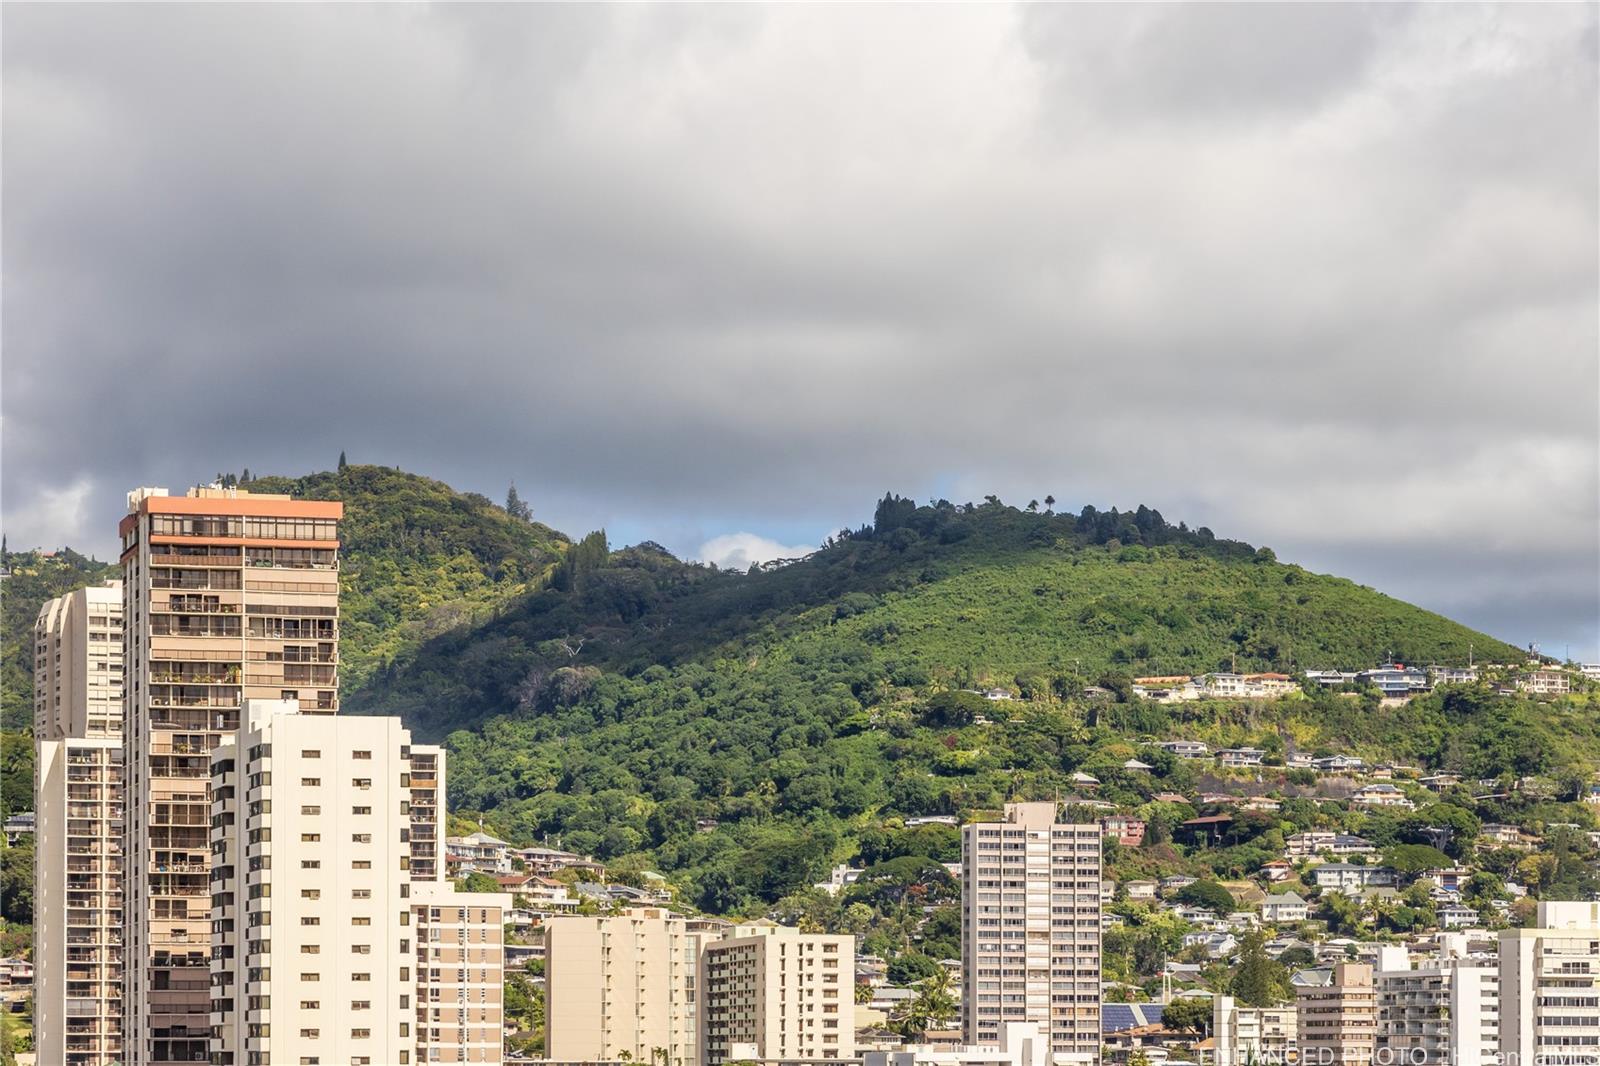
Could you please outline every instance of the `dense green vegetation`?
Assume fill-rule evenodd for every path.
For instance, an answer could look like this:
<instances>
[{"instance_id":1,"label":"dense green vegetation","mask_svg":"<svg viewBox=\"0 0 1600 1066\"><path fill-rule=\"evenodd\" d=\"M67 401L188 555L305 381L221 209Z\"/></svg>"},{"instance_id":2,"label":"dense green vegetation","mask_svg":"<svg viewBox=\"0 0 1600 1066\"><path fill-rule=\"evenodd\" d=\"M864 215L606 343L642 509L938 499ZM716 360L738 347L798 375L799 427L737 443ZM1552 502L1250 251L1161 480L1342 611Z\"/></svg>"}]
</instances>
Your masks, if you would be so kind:
<instances>
[{"instance_id":1,"label":"dense green vegetation","mask_svg":"<svg viewBox=\"0 0 1600 1066\"><path fill-rule=\"evenodd\" d=\"M622 864L666 870L700 907L724 913L771 907L846 858L893 860L926 851L870 854L872 834L910 816L995 810L1010 797L1070 793L1078 769L1101 779L1104 799L1138 804L1194 775L1141 739L1182 734L1223 743L1255 743L1272 751L1324 747L1443 766L1513 768L1574 777L1583 757L1599 750L1591 718L1573 709L1570 735L1520 701L1442 693L1395 710L1380 709L1375 694L1313 693L1277 704L1199 703L1171 707L1126 701L1128 675L1151 672L1369 665L1390 649L1412 660L1464 661L1469 643L1482 655L1515 655L1502 643L1354 584L1277 563L1271 552L1167 523L1154 511L1039 514L1000 505L922 507L888 496L870 526L842 533L805 561L738 574L681 562L651 543L611 552L597 534L571 549L550 582L481 624L443 634L348 695L347 708L399 714L423 734L449 734L453 804L514 840L550 839ZM952 690L979 684L1004 686L1020 698L998 704ZM1136 754L1159 772L1132 776L1121 764ZM1114 696L1083 695L1095 680ZM1195 812L1169 811L1168 826Z\"/></svg>"},{"instance_id":2,"label":"dense green vegetation","mask_svg":"<svg viewBox=\"0 0 1600 1066\"><path fill-rule=\"evenodd\" d=\"M76 589L121 575L115 563L103 563L66 548L49 554L40 551L0 552L0 564L10 575L0 580L0 730L31 731L32 713L33 626L43 602Z\"/></svg>"}]
</instances>

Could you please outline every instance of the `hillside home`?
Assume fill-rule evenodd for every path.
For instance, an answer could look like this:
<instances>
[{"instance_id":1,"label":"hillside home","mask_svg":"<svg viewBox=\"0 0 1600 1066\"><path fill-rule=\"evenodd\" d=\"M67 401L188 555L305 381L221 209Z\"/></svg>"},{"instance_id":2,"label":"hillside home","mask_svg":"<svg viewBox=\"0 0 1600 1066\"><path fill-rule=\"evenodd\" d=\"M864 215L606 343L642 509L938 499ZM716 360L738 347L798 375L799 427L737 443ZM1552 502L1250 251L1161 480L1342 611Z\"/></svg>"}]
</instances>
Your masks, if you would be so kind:
<instances>
[{"instance_id":1,"label":"hillside home","mask_svg":"<svg viewBox=\"0 0 1600 1066\"><path fill-rule=\"evenodd\" d=\"M1346 672L1335 670L1306 670L1305 675L1308 680L1325 687L1334 688L1349 684L1355 684L1360 676L1355 672Z\"/></svg>"},{"instance_id":2,"label":"hillside home","mask_svg":"<svg viewBox=\"0 0 1600 1066\"><path fill-rule=\"evenodd\" d=\"M1315 759L1312 752L1296 751L1289 753L1286 757L1285 762L1287 769L1313 769Z\"/></svg>"},{"instance_id":3,"label":"hillside home","mask_svg":"<svg viewBox=\"0 0 1600 1066\"><path fill-rule=\"evenodd\" d=\"M1457 903L1449 903L1438 908L1436 913L1438 922L1441 929L1447 929L1468 928L1480 924L1481 919L1477 911L1470 907Z\"/></svg>"},{"instance_id":4,"label":"hillside home","mask_svg":"<svg viewBox=\"0 0 1600 1066\"><path fill-rule=\"evenodd\" d=\"M1303 922L1309 917L1309 903L1293 891L1280 895L1269 895L1262 904L1261 917L1266 922L1274 924L1285 924Z\"/></svg>"},{"instance_id":5,"label":"hillside home","mask_svg":"<svg viewBox=\"0 0 1600 1066\"><path fill-rule=\"evenodd\" d=\"M1266 796L1252 796L1245 800L1241 806L1243 810L1258 812L1275 812L1281 810L1281 802Z\"/></svg>"},{"instance_id":6,"label":"hillside home","mask_svg":"<svg viewBox=\"0 0 1600 1066\"><path fill-rule=\"evenodd\" d=\"M1209 757L1210 751L1208 745L1202 742L1190 740L1174 740L1161 742L1158 746L1180 758L1193 759L1201 759Z\"/></svg>"},{"instance_id":7,"label":"hillside home","mask_svg":"<svg viewBox=\"0 0 1600 1066\"><path fill-rule=\"evenodd\" d=\"M1124 886L1126 890L1127 898L1131 900L1155 900L1157 893L1157 885L1155 881L1143 880L1127 881Z\"/></svg>"},{"instance_id":8,"label":"hillside home","mask_svg":"<svg viewBox=\"0 0 1600 1066\"><path fill-rule=\"evenodd\" d=\"M1163 703L1172 703L1196 700L1200 698L1200 691L1193 678L1185 675L1171 676L1135 678L1133 684L1133 691L1136 697Z\"/></svg>"},{"instance_id":9,"label":"hillside home","mask_svg":"<svg viewBox=\"0 0 1600 1066\"><path fill-rule=\"evenodd\" d=\"M1389 663L1377 668L1361 672L1358 676L1358 682L1374 685L1385 698L1407 698L1429 688L1428 674L1424 671L1416 668L1409 668L1401 664Z\"/></svg>"},{"instance_id":10,"label":"hillside home","mask_svg":"<svg viewBox=\"0 0 1600 1066\"><path fill-rule=\"evenodd\" d=\"M459 869L464 871L471 870L492 874L509 874L513 872L512 848L509 843L482 831L478 831L464 837L452 836L446 838L446 853L447 863L459 864Z\"/></svg>"},{"instance_id":11,"label":"hillside home","mask_svg":"<svg viewBox=\"0 0 1600 1066\"><path fill-rule=\"evenodd\" d=\"M1324 773L1336 773L1357 772L1363 769L1366 765L1363 759L1347 755L1337 754L1331 756L1315 759L1312 764L1314 769Z\"/></svg>"},{"instance_id":12,"label":"hillside home","mask_svg":"<svg viewBox=\"0 0 1600 1066\"><path fill-rule=\"evenodd\" d=\"M1461 783L1462 779L1459 774L1449 773L1439 773L1420 778L1418 783L1431 791L1441 793L1447 789Z\"/></svg>"},{"instance_id":13,"label":"hillside home","mask_svg":"<svg viewBox=\"0 0 1600 1066\"><path fill-rule=\"evenodd\" d=\"M1371 807L1389 807L1415 809L1415 804L1398 787L1388 783L1374 783L1357 790L1352 797L1352 802L1357 805Z\"/></svg>"},{"instance_id":14,"label":"hillside home","mask_svg":"<svg viewBox=\"0 0 1600 1066\"><path fill-rule=\"evenodd\" d=\"M1341 856L1375 854L1377 849L1372 843L1358 836L1327 830L1309 830L1291 835L1286 842L1286 854L1291 857L1307 857L1322 854Z\"/></svg>"},{"instance_id":15,"label":"hillside home","mask_svg":"<svg viewBox=\"0 0 1600 1066\"><path fill-rule=\"evenodd\" d=\"M1538 844L1538 838L1527 835L1517 826L1497 823L1486 823L1481 826L1479 836L1480 844L1487 843L1502 847L1521 848L1532 848Z\"/></svg>"},{"instance_id":16,"label":"hillside home","mask_svg":"<svg viewBox=\"0 0 1600 1066\"><path fill-rule=\"evenodd\" d=\"M1334 862L1320 865L1314 868L1310 875L1314 884L1320 889L1352 895L1369 888L1393 888L1397 883L1397 875L1393 869L1380 866L1363 866L1346 863Z\"/></svg>"},{"instance_id":17,"label":"hillside home","mask_svg":"<svg viewBox=\"0 0 1600 1066\"><path fill-rule=\"evenodd\" d=\"M1563 695L1572 692L1571 677L1565 670L1542 668L1525 672L1517 677L1516 687L1520 690L1534 695Z\"/></svg>"},{"instance_id":18,"label":"hillside home","mask_svg":"<svg viewBox=\"0 0 1600 1066\"><path fill-rule=\"evenodd\" d=\"M1143 820L1123 815L1114 815L1100 820L1103 835L1116 840L1120 845L1128 847L1139 847L1143 843L1146 832L1146 824Z\"/></svg>"},{"instance_id":19,"label":"hillside home","mask_svg":"<svg viewBox=\"0 0 1600 1066\"><path fill-rule=\"evenodd\" d=\"M1217 754L1217 758L1220 765L1228 767L1252 767L1261 766L1266 754L1263 750L1248 747L1221 749Z\"/></svg>"},{"instance_id":20,"label":"hillside home","mask_svg":"<svg viewBox=\"0 0 1600 1066\"><path fill-rule=\"evenodd\" d=\"M1478 680L1479 672L1475 666L1467 667L1455 667L1431 665L1426 669L1434 686L1445 684L1459 684L1474 683Z\"/></svg>"},{"instance_id":21,"label":"hillside home","mask_svg":"<svg viewBox=\"0 0 1600 1066\"><path fill-rule=\"evenodd\" d=\"M1268 882L1276 882L1289 879L1294 874L1294 867L1287 861L1280 859L1267 862L1261 868L1260 873Z\"/></svg>"}]
</instances>

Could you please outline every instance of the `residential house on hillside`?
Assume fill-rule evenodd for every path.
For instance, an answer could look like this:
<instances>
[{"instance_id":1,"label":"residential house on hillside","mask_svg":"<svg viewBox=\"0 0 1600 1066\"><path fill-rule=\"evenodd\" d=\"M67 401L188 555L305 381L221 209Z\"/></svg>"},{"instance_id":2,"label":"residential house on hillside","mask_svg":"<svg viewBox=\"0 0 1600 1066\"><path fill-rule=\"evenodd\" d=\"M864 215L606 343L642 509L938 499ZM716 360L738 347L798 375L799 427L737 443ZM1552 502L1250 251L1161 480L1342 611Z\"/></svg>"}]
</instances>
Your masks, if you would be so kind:
<instances>
[{"instance_id":1,"label":"residential house on hillside","mask_svg":"<svg viewBox=\"0 0 1600 1066\"><path fill-rule=\"evenodd\" d=\"M1295 892L1290 892L1279 895L1269 895L1263 903L1261 914L1263 920L1269 923L1278 924L1298 923L1306 920L1309 916L1309 904Z\"/></svg>"},{"instance_id":2,"label":"residential house on hillside","mask_svg":"<svg viewBox=\"0 0 1600 1066\"><path fill-rule=\"evenodd\" d=\"M1192 677L1186 675L1135 678L1133 682L1133 692L1137 697L1163 703L1171 703L1195 700L1200 698L1200 690Z\"/></svg>"},{"instance_id":3,"label":"residential house on hillside","mask_svg":"<svg viewBox=\"0 0 1600 1066\"><path fill-rule=\"evenodd\" d=\"M1352 895L1370 888L1392 888L1399 882L1396 873L1392 868L1380 866L1366 866L1337 862L1318 865L1311 872L1313 883L1320 889Z\"/></svg>"},{"instance_id":4,"label":"residential house on hillside","mask_svg":"<svg viewBox=\"0 0 1600 1066\"><path fill-rule=\"evenodd\" d=\"M1516 686L1519 690L1536 695L1562 695L1572 692L1571 677L1566 671L1552 668L1540 668L1521 673L1517 679Z\"/></svg>"},{"instance_id":5,"label":"residential house on hillside","mask_svg":"<svg viewBox=\"0 0 1600 1066\"><path fill-rule=\"evenodd\" d=\"M1139 847L1143 843L1147 827L1145 821L1127 815L1114 815L1101 819L1102 833L1106 836L1115 839L1120 845L1128 847Z\"/></svg>"},{"instance_id":6,"label":"residential house on hillside","mask_svg":"<svg viewBox=\"0 0 1600 1066\"><path fill-rule=\"evenodd\" d=\"M1299 689L1288 675L1274 673L1240 674L1218 672L1204 675L1198 681L1203 697L1220 699L1237 698L1273 699L1291 694Z\"/></svg>"},{"instance_id":7,"label":"residential house on hillside","mask_svg":"<svg viewBox=\"0 0 1600 1066\"><path fill-rule=\"evenodd\" d=\"M1309 830L1291 835L1286 842L1286 854L1292 857L1307 857L1322 854L1337 856L1348 856L1362 854L1375 854L1377 849L1371 842L1358 836L1327 830Z\"/></svg>"},{"instance_id":8,"label":"residential house on hillside","mask_svg":"<svg viewBox=\"0 0 1600 1066\"><path fill-rule=\"evenodd\" d=\"M513 872L512 847L509 843L480 830L464 837L452 836L446 838L446 854L447 864L461 871L477 871L492 874L509 874Z\"/></svg>"},{"instance_id":9,"label":"residential house on hillside","mask_svg":"<svg viewBox=\"0 0 1600 1066\"><path fill-rule=\"evenodd\" d=\"M1208 745L1202 742L1190 740L1172 740L1159 743L1159 747L1181 758L1190 759L1201 759L1210 757L1210 750Z\"/></svg>"},{"instance_id":10,"label":"residential house on hillside","mask_svg":"<svg viewBox=\"0 0 1600 1066\"><path fill-rule=\"evenodd\" d=\"M1347 672L1336 670L1308 670L1304 672L1308 680L1329 688L1335 688L1343 685L1356 683L1359 676L1356 672Z\"/></svg>"},{"instance_id":11,"label":"residential house on hillside","mask_svg":"<svg viewBox=\"0 0 1600 1066\"><path fill-rule=\"evenodd\" d=\"M1219 764L1228 767L1253 767L1262 765L1266 754L1263 750L1248 747L1221 749L1217 754Z\"/></svg>"},{"instance_id":12,"label":"residential house on hillside","mask_svg":"<svg viewBox=\"0 0 1600 1066\"><path fill-rule=\"evenodd\" d=\"M1358 789L1352 797L1352 802L1360 806L1375 807L1392 807L1414 809L1416 804L1409 799L1401 789L1389 783L1373 783Z\"/></svg>"},{"instance_id":13,"label":"residential house on hillside","mask_svg":"<svg viewBox=\"0 0 1600 1066\"><path fill-rule=\"evenodd\" d=\"M1269 861L1261 866L1260 875L1270 882L1275 882L1286 880L1292 876L1294 871L1292 864L1282 859Z\"/></svg>"},{"instance_id":14,"label":"residential house on hillside","mask_svg":"<svg viewBox=\"0 0 1600 1066\"><path fill-rule=\"evenodd\" d=\"M1426 669L1434 685L1475 683L1479 676L1478 668L1474 666L1464 667L1456 667L1431 665Z\"/></svg>"},{"instance_id":15,"label":"residential house on hillside","mask_svg":"<svg viewBox=\"0 0 1600 1066\"><path fill-rule=\"evenodd\" d=\"M1407 667L1402 664L1389 663L1377 668L1360 672L1358 682L1374 685L1385 698L1408 698L1429 688L1427 671Z\"/></svg>"},{"instance_id":16,"label":"residential house on hillside","mask_svg":"<svg viewBox=\"0 0 1600 1066\"><path fill-rule=\"evenodd\" d=\"M1539 842L1538 838L1525 834L1521 828L1514 825L1495 823L1485 823L1480 827L1479 838L1480 844L1487 843L1502 847L1528 849L1537 846Z\"/></svg>"},{"instance_id":17,"label":"residential house on hillside","mask_svg":"<svg viewBox=\"0 0 1600 1066\"><path fill-rule=\"evenodd\" d=\"M1320 772L1327 773L1335 773L1358 772L1365 768L1365 761L1359 757L1338 754L1330 756L1314 759L1313 768Z\"/></svg>"}]
</instances>

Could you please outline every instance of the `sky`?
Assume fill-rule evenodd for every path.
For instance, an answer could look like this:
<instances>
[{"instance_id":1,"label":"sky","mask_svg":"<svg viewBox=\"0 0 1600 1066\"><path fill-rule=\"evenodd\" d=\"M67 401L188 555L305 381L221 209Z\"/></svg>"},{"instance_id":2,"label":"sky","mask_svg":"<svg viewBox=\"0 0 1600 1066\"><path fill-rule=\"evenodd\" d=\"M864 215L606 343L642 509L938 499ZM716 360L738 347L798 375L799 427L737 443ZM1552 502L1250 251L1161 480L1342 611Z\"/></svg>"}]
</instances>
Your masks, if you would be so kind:
<instances>
[{"instance_id":1,"label":"sky","mask_svg":"<svg viewBox=\"0 0 1600 1066\"><path fill-rule=\"evenodd\" d=\"M499 500L512 480L543 522L731 564L802 553L839 528L864 523L881 494L1125 507L1143 504L1555 654L1600 660L1600 119L1595 5L475 6L4 5L0 228L0 520L12 548L67 545L109 556L128 487L206 482L218 471L295 474L330 468L338 456L425 473Z\"/></svg>"}]
</instances>

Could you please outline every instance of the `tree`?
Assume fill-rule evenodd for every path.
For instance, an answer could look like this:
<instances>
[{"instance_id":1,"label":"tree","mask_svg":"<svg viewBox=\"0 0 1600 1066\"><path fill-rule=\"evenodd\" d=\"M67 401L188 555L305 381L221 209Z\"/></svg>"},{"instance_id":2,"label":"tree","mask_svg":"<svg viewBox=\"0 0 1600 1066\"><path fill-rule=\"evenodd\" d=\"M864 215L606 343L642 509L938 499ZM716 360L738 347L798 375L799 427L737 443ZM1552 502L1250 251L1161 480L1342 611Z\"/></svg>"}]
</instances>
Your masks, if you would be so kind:
<instances>
[{"instance_id":1,"label":"tree","mask_svg":"<svg viewBox=\"0 0 1600 1066\"><path fill-rule=\"evenodd\" d=\"M1182 902L1210 909L1219 914L1231 913L1237 906L1230 892L1216 881L1200 880L1181 889L1178 893L1178 899Z\"/></svg>"},{"instance_id":2,"label":"tree","mask_svg":"<svg viewBox=\"0 0 1600 1066\"><path fill-rule=\"evenodd\" d=\"M1258 928L1245 934L1237 962L1229 983L1229 991L1246 1005L1253 1007L1266 1007L1287 999L1290 989L1287 970L1282 964L1270 958L1265 951L1266 934Z\"/></svg>"},{"instance_id":3,"label":"tree","mask_svg":"<svg viewBox=\"0 0 1600 1066\"><path fill-rule=\"evenodd\" d=\"M461 891L470 892L484 892L497 893L500 889L499 884L494 877L482 872L474 870L467 872L465 876L457 882L457 886Z\"/></svg>"},{"instance_id":4,"label":"tree","mask_svg":"<svg viewBox=\"0 0 1600 1066\"><path fill-rule=\"evenodd\" d=\"M957 1005L949 990L949 976L942 966L935 973L922 981L918 986L918 995L908 1008L900 1024L900 1030L903 1036L913 1036L941 1026L954 1017L957 1011Z\"/></svg>"},{"instance_id":5,"label":"tree","mask_svg":"<svg viewBox=\"0 0 1600 1066\"><path fill-rule=\"evenodd\" d=\"M1205 1033L1210 1024L1212 1016L1211 1006L1208 1000L1196 997L1182 997L1174 1000L1164 1006L1162 1013L1162 1023L1165 1028L1179 1032Z\"/></svg>"},{"instance_id":6,"label":"tree","mask_svg":"<svg viewBox=\"0 0 1600 1066\"><path fill-rule=\"evenodd\" d=\"M1047 514L1052 513L1056 498L1052 495L1047 495L1044 500L1046 511Z\"/></svg>"},{"instance_id":7,"label":"tree","mask_svg":"<svg viewBox=\"0 0 1600 1066\"><path fill-rule=\"evenodd\" d=\"M511 517L528 521L532 520L531 508L523 501L518 493L513 481L509 488L504 509Z\"/></svg>"},{"instance_id":8,"label":"tree","mask_svg":"<svg viewBox=\"0 0 1600 1066\"><path fill-rule=\"evenodd\" d=\"M887 965L887 977L891 983L903 987L916 985L939 972L941 968L938 963L924 954L916 953L898 955Z\"/></svg>"},{"instance_id":9,"label":"tree","mask_svg":"<svg viewBox=\"0 0 1600 1066\"><path fill-rule=\"evenodd\" d=\"M341 450L338 460L337 466L337 470L342 472L347 469L348 464L345 452Z\"/></svg>"},{"instance_id":10,"label":"tree","mask_svg":"<svg viewBox=\"0 0 1600 1066\"><path fill-rule=\"evenodd\" d=\"M1402 875L1414 876L1428 870L1449 868L1453 863L1447 854L1436 848L1429 845L1415 844L1400 844L1387 849L1384 855L1385 862Z\"/></svg>"},{"instance_id":11,"label":"tree","mask_svg":"<svg viewBox=\"0 0 1600 1066\"><path fill-rule=\"evenodd\" d=\"M21 924L31 924L33 920L34 900L33 870L34 850L32 843L0 848L0 911L6 921Z\"/></svg>"}]
</instances>

